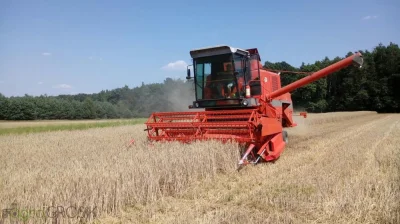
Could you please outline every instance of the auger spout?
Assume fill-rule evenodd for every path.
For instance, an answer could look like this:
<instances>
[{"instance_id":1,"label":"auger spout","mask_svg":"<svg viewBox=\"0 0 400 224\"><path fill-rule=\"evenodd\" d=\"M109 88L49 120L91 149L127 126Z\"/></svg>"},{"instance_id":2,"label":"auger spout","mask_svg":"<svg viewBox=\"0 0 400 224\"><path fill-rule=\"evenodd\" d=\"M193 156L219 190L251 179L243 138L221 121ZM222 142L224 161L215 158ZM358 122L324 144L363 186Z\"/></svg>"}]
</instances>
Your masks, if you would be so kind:
<instances>
[{"instance_id":1,"label":"auger spout","mask_svg":"<svg viewBox=\"0 0 400 224\"><path fill-rule=\"evenodd\" d=\"M354 64L360 67L363 65L363 59L361 53L358 52L348 57L327 67L316 72L309 76L305 77L290 84L275 91L271 93L266 95L267 100L268 99L272 99L282 95L286 93L291 92L298 88L302 87L308 84L324 77L337 71L353 64Z\"/></svg>"}]
</instances>

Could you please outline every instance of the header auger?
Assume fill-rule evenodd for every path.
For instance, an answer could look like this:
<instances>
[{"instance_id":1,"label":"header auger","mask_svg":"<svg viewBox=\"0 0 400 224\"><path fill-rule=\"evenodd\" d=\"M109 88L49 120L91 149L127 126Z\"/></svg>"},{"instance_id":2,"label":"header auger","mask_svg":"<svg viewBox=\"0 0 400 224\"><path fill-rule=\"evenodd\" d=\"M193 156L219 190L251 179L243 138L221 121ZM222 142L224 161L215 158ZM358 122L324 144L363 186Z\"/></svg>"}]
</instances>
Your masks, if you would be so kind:
<instances>
[{"instance_id":1,"label":"header auger","mask_svg":"<svg viewBox=\"0 0 400 224\"><path fill-rule=\"evenodd\" d=\"M188 67L187 79L194 78L195 92L195 101L188 108L204 108L204 111L182 112L154 112L146 122L148 138L155 141L178 141L187 143L197 140L217 139L223 141L235 141L244 145L247 150L243 152L239 165L253 164L263 161L274 161L281 155L288 141L288 136L283 127L293 127L297 125L293 120L293 105L290 92L353 64L361 67L363 63L362 55L357 53L301 79L282 88L279 74L267 70L263 68L260 57L256 48L244 50L227 46L217 46L189 51L193 60L193 78ZM306 117L305 113L299 114Z\"/></svg>"}]
</instances>

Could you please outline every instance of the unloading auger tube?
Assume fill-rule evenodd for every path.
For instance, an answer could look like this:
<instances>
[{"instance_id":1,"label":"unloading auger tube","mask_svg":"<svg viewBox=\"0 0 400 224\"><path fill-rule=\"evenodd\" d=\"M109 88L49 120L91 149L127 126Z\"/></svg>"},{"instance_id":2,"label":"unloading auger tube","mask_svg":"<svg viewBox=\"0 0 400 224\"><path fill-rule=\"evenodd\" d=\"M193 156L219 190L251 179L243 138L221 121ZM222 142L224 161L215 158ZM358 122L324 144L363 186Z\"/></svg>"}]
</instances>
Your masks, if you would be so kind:
<instances>
[{"instance_id":1,"label":"unloading auger tube","mask_svg":"<svg viewBox=\"0 0 400 224\"><path fill-rule=\"evenodd\" d=\"M287 143L287 132L282 128L296 126L292 118L293 107L291 99L290 92L353 64L362 67L363 59L361 53L356 53L344 59L284 87L280 89L280 78L278 74L265 70L261 66L248 69L258 74L258 84L261 91L256 95L249 95L246 90L246 96L232 99L202 100L197 99L197 93L195 104L201 106L211 102L221 106L215 107L202 106L206 111L168 112L154 112L145 123L149 141L177 141L185 143L201 140L218 140L223 142L232 141L239 143L244 150L238 165L255 164L261 161L274 161L281 155ZM224 54L230 50L234 53L240 52L244 58L259 57L257 49L240 50L224 46L205 48L195 51L199 54L215 57L213 61L220 56L222 49ZM193 56L194 64L199 60ZM272 82L262 81L272 79ZM274 88L274 82L279 88Z\"/></svg>"},{"instance_id":2,"label":"unloading auger tube","mask_svg":"<svg viewBox=\"0 0 400 224\"><path fill-rule=\"evenodd\" d=\"M286 93L291 92L298 88L302 87L308 84L324 77L350 65L355 65L361 68L363 64L363 58L361 54L362 53L357 52L356 53L340 61L333 64L314 73L308 76L294 82L273 92L272 93L267 95L267 98L271 99L279 96Z\"/></svg>"}]
</instances>

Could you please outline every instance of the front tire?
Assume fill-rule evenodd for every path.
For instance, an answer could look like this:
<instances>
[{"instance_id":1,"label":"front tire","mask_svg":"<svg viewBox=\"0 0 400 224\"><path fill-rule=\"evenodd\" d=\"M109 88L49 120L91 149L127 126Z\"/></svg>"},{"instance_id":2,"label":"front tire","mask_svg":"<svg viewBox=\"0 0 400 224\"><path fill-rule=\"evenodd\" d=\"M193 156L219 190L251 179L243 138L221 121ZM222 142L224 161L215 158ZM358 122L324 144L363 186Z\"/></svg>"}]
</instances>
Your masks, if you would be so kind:
<instances>
[{"instance_id":1,"label":"front tire","mask_svg":"<svg viewBox=\"0 0 400 224\"><path fill-rule=\"evenodd\" d=\"M288 143L288 135L287 131L284 130L282 133L283 139L283 140L287 145Z\"/></svg>"}]
</instances>

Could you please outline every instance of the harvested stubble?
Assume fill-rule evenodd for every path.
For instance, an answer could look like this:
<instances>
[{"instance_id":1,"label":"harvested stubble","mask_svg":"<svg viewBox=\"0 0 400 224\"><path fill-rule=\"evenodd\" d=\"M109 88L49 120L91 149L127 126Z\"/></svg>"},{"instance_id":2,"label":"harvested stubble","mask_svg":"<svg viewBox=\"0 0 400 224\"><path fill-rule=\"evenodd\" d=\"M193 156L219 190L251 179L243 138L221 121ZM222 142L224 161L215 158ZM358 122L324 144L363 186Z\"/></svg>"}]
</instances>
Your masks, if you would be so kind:
<instances>
[{"instance_id":1,"label":"harvested stubble","mask_svg":"<svg viewBox=\"0 0 400 224\"><path fill-rule=\"evenodd\" d=\"M217 176L213 179L194 183L184 192L174 197L167 197L148 205L129 209L119 217L107 217L101 221L108 223L197 223L400 223L400 115L385 114L381 115L369 112L342 113L311 115L301 128L288 129L290 139L289 144L282 156L277 162L255 166L248 166L239 173L230 173Z\"/></svg>"}]
</instances>

